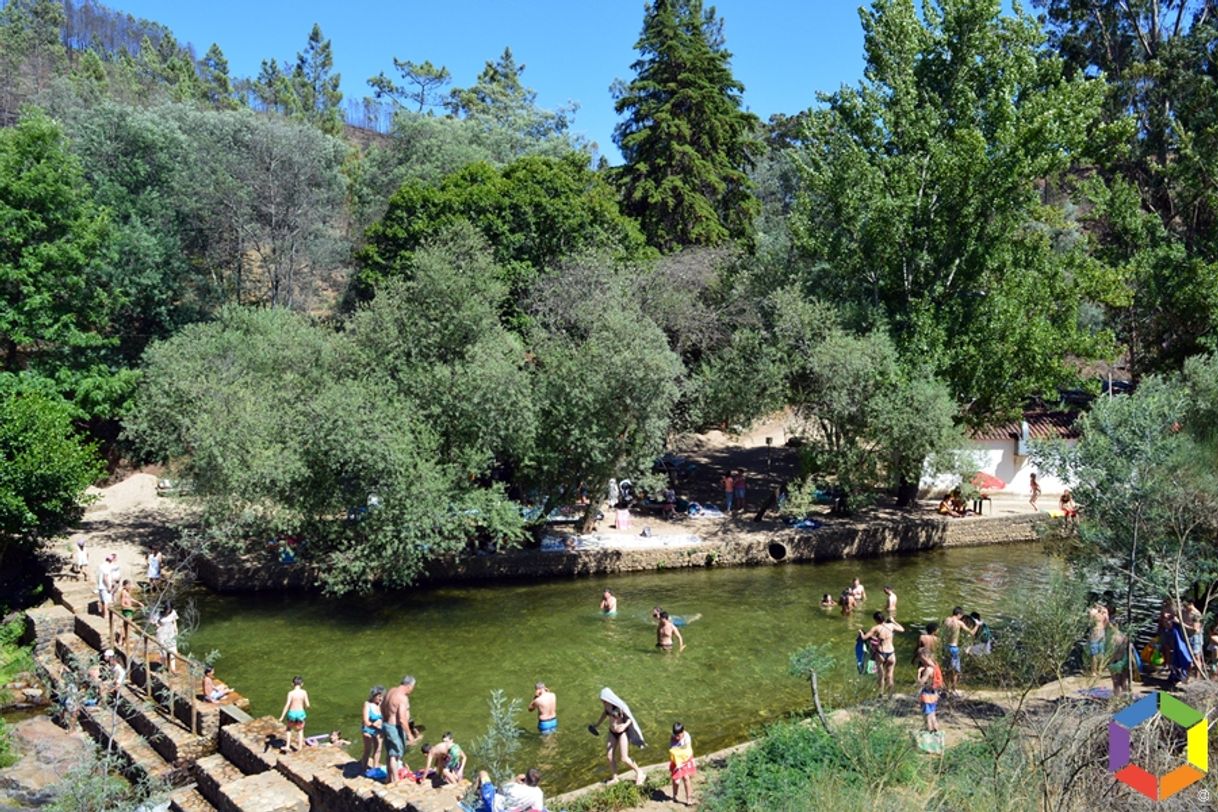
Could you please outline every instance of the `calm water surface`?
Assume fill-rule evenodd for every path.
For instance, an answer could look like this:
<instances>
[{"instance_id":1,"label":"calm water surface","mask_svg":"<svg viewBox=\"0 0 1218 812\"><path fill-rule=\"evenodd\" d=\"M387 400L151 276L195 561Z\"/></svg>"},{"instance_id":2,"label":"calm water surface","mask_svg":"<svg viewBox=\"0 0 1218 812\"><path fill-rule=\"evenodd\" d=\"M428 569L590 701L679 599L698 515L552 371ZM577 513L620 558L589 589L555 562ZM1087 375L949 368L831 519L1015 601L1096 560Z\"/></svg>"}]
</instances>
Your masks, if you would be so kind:
<instances>
[{"instance_id":1,"label":"calm water surface","mask_svg":"<svg viewBox=\"0 0 1218 812\"><path fill-rule=\"evenodd\" d=\"M534 682L543 680L559 695L559 733L540 740L530 714L519 715L524 734L519 769L535 764L542 769L547 795L605 778L603 742L584 729L601 713L597 693L607 685L632 706L650 745L636 756L642 764L664 761L671 723L680 719L694 736L696 752L704 753L743 741L762 725L810 705L807 683L786 675L789 653L807 643L825 643L841 654L839 665L825 679L827 692L843 701L874 685L874 677L857 676L852 655L856 629L884 604L883 584L891 584L899 596L897 619L910 630L898 639L897 686L913 683L911 657L917 632L927 620L942 620L956 603L981 614L1001 634L1002 620L1044 589L1056 565L1037 544L948 550L864 560L743 569L678 570L520 585L435 588L334 601L313 596L199 596L201 623L190 644L194 652L220 651L217 674L251 699L253 715L279 714L293 675L302 675L313 702L306 735L340 729L358 745L361 704L372 684L393 685L406 673L418 679L411 710L431 741L448 729L466 746L487 728L487 694L496 687L529 702ZM658 603L673 614L702 617L683 629L688 647L683 653L659 653L648 611ZM868 590L865 612L848 619L817 607L822 593L837 595L857 574ZM604 587L619 595L619 617L603 619L597 608ZM417 770L423 761L415 751L406 760Z\"/></svg>"}]
</instances>

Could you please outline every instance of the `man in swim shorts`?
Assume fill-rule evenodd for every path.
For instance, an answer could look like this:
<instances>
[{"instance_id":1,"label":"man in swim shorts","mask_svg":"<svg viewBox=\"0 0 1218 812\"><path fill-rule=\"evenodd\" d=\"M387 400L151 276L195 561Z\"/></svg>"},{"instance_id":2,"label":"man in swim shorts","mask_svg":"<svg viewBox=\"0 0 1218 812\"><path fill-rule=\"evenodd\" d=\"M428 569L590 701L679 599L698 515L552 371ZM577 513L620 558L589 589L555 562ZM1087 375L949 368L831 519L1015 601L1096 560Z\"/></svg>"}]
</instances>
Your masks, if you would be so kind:
<instances>
[{"instance_id":1,"label":"man in swim shorts","mask_svg":"<svg viewBox=\"0 0 1218 812\"><path fill-rule=\"evenodd\" d=\"M538 714L538 731L542 734L552 733L557 729L556 698L555 693L549 690L543 682L538 682L535 687L534 700L528 705L528 711L536 710Z\"/></svg>"},{"instance_id":2,"label":"man in swim shorts","mask_svg":"<svg viewBox=\"0 0 1218 812\"><path fill-rule=\"evenodd\" d=\"M681 634L667 612L660 612L660 624L657 629L657 646L665 651L671 651L673 647L673 636L677 637L681 650L685 649L685 645Z\"/></svg>"},{"instance_id":3,"label":"man in swim shorts","mask_svg":"<svg viewBox=\"0 0 1218 812\"><path fill-rule=\"evenodd\" d=\"M611 617L617 615L617 599L609 589L605 589L603 593L602 600L600 604L600 609L603 614Z\"/></svg>"},{"instance_id":4,"label":"man in swim shorts","mask_svg":"<svg viewBox=\"0 0 1218 812\"><path fill-rule=\"evenodd\" d=\"M1101 666L1104 656L1106 633L1109 619L1107 609L1098 598L1088 610L1090 630L1089 637L1089 651L1091 663L1091 675L1096 676L1100 675Z\"/></svg>"},{"instance_id":5,"label":"man in swim shorts","mask_svg":"<svg viewBox=\"0 0 1218 812\"><path fill-rule=\"evenodd\" d=\"M947 678L947 689L949 693L956 691L962 668L959 643L961 630L967 631L971 635L975 635L975 630L970 627L963 621L964 611L962 607L956 606L949 617L945 619L944 626L947 632L950 666Z\"/></svg>"},{"instance_id":6,"label":"man in swim shorts","mask_svg":"<svg viewBox=\"0 0 1218 812\"><path fill-rule=\"evenodd\" d=\"M868 631L859 630L860 638L866 641L874 640L878 641L874 656L880 693L882 697L886 689L891 693L894 687L895 651L893 636L895 631L904 631L903 627L894 620L877 611L873 615L876 624Z\"/></svg>"},{"instance_id":7,"label":"man in swim shorts","mask_svg":"<svg viewBox=\"0 0 1218 812\"><path fill-rule=\"evenodd\" d=\"M296 733L298 740L298 750L304 750L304 728L307 715L307 710L310 706L308 694L303 688L303 678L296 675L293 679L293 687L287 695L284 708L278 721L285 722L286 717L287 739L284 751L291 750L292 734Z\"/></svg>"},{"instance_id":8,"label":"man in swim shorts","mask_svg":"<svg viewBox=\"0 0 1218 812\"><path fill-rule=\"evenodd\" d=\"M416 681L413 676L407 675L402 678L401 683L387 692L382 703L382 732L384 736L388 763L388 783L396 785L406 746L414 743L418 740L410 728L410 707L409 696L413 692Z\"/></svg>"}]
</instances>

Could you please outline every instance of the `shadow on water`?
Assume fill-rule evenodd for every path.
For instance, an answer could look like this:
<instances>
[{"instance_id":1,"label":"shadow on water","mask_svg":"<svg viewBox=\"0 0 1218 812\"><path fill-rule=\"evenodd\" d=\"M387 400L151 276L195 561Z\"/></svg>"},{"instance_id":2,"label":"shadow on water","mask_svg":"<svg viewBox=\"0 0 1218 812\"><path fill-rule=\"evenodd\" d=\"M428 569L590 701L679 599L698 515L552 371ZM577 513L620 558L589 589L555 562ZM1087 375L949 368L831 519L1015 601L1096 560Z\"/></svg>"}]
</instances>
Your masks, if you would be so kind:
<instances>
[{"instance_id":1,"label":"shadow on water","mask_svg":"<svg viewBox=\"0 0 1218 812\"><path fill-rule=\"evenodd\" d=\"M584 729L599 716L598 691L607 685L631 704L649 741L640 763L663 762L671 723L682 720L704 753L740 742L762 726L809 705L807 684L787 675L788 654L806 643L823 643L842 656L823 682L829 695L840 700L867 695L875 678L857 676L852 653L856 632L883 603L882 586L891 584L899 597L897 616L909 631L898 638L898 684L913 683L910 660L918 633L929 620L942 620L955 604L981 612L999 634L1005 618L1045 588L1055 564L1037 544L933 551L915 555L751 569L680 570L525 584L424 589L332 600L310 595L199 596L202 624L191 641L195 651L219 650L218 675L252 699L252 713L279 715L292 675L302 674L314 704L308 722L311 734L336 729L357 739L361 704L372 684L392 684L408 672L419 679L411 707L432 741L449 729L466 748L486 729L488 692L498 688L528 704L535 681L543 680L559 694L559 733L542 739L527 713L518 718L524 734L518 769L536 764L544 773L547 792L563 791L605 777L604 743ZM648 612L657 604L677 615L702 617L682 629L688 649L668 654L657 651ZM851 618L817 607L823 592L836 596L857 574L869 590L863 612ZM609 620L598 614L599 593L608 586L619 598L620 616ZM415 751L406 760L417 770L424 760Z\"/></svg>"}]
</instances>

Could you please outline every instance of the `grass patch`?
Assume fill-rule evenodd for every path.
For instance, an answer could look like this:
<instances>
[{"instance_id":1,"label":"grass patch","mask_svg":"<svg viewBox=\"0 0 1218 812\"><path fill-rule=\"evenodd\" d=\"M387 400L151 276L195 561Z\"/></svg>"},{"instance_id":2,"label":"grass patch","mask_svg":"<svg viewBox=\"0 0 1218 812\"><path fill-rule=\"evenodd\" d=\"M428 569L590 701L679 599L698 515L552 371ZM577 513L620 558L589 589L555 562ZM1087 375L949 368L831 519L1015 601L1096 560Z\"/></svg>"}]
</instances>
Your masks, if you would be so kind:
<instances>
[{"instance_id":1,"label":"grass patch","mask_svg":"<svg viewBox=\"0 0 1218 812\"><path fill-rule=\"evenodd\" d=\"M31 648L27 646L20 646L18 642L25 632L25 620L23 615L9 623L0 625L0 687L13 681L21 673L33 671L34 665Z\"/></svg>"},{"instance_id":2,"label":"grass patch","mask_svg":"<svg viewBox=\"0 0 1218 812\"><path fill-rule=\"evenodd\" d=\"M661 771L652 771L641 788L630 781L624 781L601 788L560 806L552 804L548 805L556 812L615 812L637 806L649 800L653 793L671 787L667 773L657 774Z\"/></svg>"}]
</instances>

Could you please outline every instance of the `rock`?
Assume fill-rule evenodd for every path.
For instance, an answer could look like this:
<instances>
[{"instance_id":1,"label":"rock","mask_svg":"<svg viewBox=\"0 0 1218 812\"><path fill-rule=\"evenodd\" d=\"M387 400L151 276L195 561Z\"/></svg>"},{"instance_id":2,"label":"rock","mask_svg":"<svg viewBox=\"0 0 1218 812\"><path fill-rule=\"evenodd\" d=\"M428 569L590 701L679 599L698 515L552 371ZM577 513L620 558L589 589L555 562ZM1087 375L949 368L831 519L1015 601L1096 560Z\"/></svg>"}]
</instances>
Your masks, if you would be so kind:
<instances>
[{"instance_id":1,"label":"rock","mask_svg":"<svg viewBox=\"0 0 1218 812\"><path fill-rule=\"evenodd\" d=\"M25 699L32 702L40 700L43 696L43 690L39 688L25 688L20 691L25 698Z\"/></svg>"},{"instance_id":2,"label":"rock","mask_svg":"<svg viewBox=\"0 0 1218 812\"><path fill-rule=\"evenodd\" d=\"M82 760L89 747L88 741L81 735L70 734L55 725L48 717L40 716L17 723L11 729L13 743L21 757L17 764L0 771L0 795L19 805L43 805L49 803L55 795L55 787L65 773Z\"/></svg>"},{"instance_id":3,"label":"rock","mask_svg":"<svg viewBox=\"0 0 1218 812\"><path fill-rule=\"evenodd\" d=\"M22 681L14 681L5 686L6 688L14 690L21 690L30 687L28 682Z\"/></svg>"}]
</instances>

